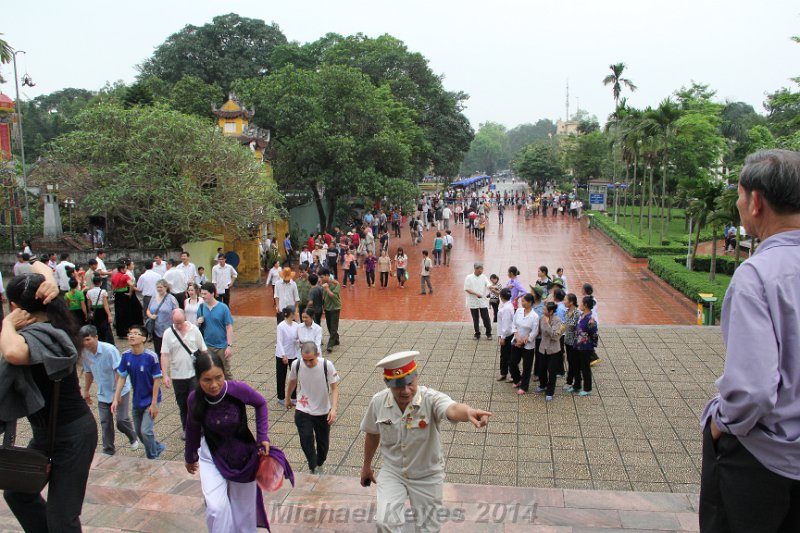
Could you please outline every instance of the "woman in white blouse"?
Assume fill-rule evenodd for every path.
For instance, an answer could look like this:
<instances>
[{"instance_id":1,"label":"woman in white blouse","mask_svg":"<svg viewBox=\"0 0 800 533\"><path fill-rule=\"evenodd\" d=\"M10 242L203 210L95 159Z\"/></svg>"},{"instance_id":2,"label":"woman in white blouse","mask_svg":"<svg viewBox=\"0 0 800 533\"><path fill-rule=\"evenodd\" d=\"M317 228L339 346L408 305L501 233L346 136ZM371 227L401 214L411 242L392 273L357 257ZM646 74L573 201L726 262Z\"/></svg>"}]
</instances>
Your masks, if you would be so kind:
<instances>
[{"instance_id":1,"label":"woman in white blouse","mask_svg":"<svg viewBox=\"0 0 800 533\"><path fill-rule=\"evenodd\" d=\"M322 328L313 321L313 313L307 309L303 309L301 316L301 322L297 328L297 333L298 349L305 342L314 342L317 348L318 353L322 353L321 345L322 343Z\"/></svg>"},{"instance_id":2,"label":"woman in white blouse","mask_svg":"<svg viewBox=\"0 0 800 533\"><path fill-rule=\"evenodd\" d=\"M193 282L189 282L187 286L187 297L184 303L185 318L190 323L197 326L197 314L200 303L198 286Z\"/></svg>"},{"instance_id":3,"label":"woman in white blouse","mask_svg":"<svg viewBox=\"0 0 800 533\"><path fill-rule=\"evenodd\" d=\"M276 364L277 390L278 402L281 406L285 404L286 377L290 366L299 355L299 346L297 342L298 334L298 324L296 321L296 311L294 306L287 306L282 310L283 320L278 324L277 329L276 352L275 350ZM296 402L295 398L297 394L293 393L291 399L292 403Z\"/></svg>"},{"instance_id":4,"label":"woman in white blouse","mask_svg":"<svg viewBox=\"0 0 800 533\"><path fill-rule=\"evenodd\" d=\"M280 261L275 261L272 267L269 271L268 276L266 282L266 286L271 287L273 292L272 296L274 299L274 294L275 286L281 278L280 279L281 270L282 272Z\"/></svg>"},{"instance_id":5,"label":"woman in white blouse","mask_svg":"<svg viewBox=\"0 0 800 533\"><path fill-rule=\"evenodd\" d=\"M511 364L509 369L513 380L513 387L517 389L517 394L523 395L527 393L530 382L534 359L535 341L539 331L539 315L533 310L534 296L528 293L520 297L520 307L514 314L514 346ZM520 359L524 366L520 375L519 366Z\"/></svg>"}]
</instances>

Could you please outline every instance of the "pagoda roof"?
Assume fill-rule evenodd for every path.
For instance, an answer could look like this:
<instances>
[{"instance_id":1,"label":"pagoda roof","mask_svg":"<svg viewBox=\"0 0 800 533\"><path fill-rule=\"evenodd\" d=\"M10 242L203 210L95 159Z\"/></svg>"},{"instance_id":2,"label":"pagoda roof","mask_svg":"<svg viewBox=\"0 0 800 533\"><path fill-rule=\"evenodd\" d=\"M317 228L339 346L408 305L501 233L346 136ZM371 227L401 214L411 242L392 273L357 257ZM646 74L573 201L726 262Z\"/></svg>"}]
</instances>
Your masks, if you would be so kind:
<instances>
[{"instance_id":1,"label":"pagoda roof","mask_svg":"<svg viewBox=\"0 0 800 533\"><path fill-rule=\"evenodd\" d=\"M248 120L252 119L255 113L255 109L253 106L249 109L242 105L238 98L235 94L230 93L227 101L223 104L221 108L217 108L216 105L212 105L212 113L219 118L244 118Z\"/></svg>"}]
</instances>

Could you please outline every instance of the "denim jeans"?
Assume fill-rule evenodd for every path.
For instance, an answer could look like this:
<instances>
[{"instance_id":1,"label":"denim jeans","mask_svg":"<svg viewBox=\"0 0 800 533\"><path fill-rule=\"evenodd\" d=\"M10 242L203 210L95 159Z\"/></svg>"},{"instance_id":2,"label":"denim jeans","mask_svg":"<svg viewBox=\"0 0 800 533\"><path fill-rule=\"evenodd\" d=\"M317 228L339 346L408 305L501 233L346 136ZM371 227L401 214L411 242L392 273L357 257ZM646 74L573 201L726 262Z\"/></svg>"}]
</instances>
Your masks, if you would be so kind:
<instances>
[{"instance_id":1,"label":"denim jeans","mask_svg":"<svg viewBox=\"0 0 800 533\"><path fill-rule=\"evenodd\" d=\"M134 422L134 427L139 438L144 447L147 459L157 459L162 450L161 445L156 439L154 432L154 421L148 411L149 407L141 408L134 407L132 411Z\"/></svg>"}]
</instances>

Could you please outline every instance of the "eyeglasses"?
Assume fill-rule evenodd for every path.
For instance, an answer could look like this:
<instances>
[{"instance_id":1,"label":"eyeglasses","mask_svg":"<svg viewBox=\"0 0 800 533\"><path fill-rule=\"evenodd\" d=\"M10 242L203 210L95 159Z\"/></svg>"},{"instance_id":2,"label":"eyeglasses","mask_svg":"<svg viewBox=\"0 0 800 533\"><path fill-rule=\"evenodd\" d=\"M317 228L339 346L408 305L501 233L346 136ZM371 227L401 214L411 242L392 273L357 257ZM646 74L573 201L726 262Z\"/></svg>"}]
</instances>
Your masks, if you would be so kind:
<instances>
[{"instance_id":1,"label":"eyeglasses","mask_svg":"<svg viewBox=\"0 0 800 533\"><path fill-rule=\"evenodd\" d=\"M127 334L127 336L143 336L145 335L138 331L129 331Z\"/></svg>"}]
</instances>

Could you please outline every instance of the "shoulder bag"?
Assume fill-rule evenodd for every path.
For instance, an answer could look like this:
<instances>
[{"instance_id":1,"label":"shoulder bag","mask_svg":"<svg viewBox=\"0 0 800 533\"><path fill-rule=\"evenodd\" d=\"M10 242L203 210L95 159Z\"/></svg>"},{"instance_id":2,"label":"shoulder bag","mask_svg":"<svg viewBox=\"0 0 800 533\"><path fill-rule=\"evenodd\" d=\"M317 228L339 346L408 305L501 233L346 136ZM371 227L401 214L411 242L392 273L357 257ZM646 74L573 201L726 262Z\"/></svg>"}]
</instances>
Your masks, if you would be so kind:
<instances>
[{"instance_id":1,"label":"shoulder bag","mask_svg":"<svg viewBox=\"0 0 800 533\"><path fill-rule=\"evenodd\" d=\"M52 399L48 429L47 451L43 452L35 449L14 446L16 435L16 421L6 423L2 447L0 447L0 490L34 494L41 492L47 483L51 472L54 447L60 388L60 380L54 382L52 390Z\"/></svg>"},{"instance_id":2,"label":"shoulder bag","mask_svg":"<svg viewBox=\"0 0 800 533\"><path fill-rule=\"evenodd\" d=\"M148 317L145 322L145 327L149 336L152 338L154 335L155 328L155 324L156 320ZM161 308L167 300L171 295L170 294L166 294L159 305L158 305L154 314L157 316Z\"/></svg>"},{"instance_id":3,"label":"shoulder bag","mask_svg":"<svg viewBox=\"0 0 800 533\"><path fill-rule=\"evenodd\" d=\"M94 308L98 306L100 298L101 298L103 290L104 289L100 288L98 294L97 300L95 301L94 306L90 306L88 310L87 311L87 322L91 324L94 318Z\"/></svg>"}]
</instances>

